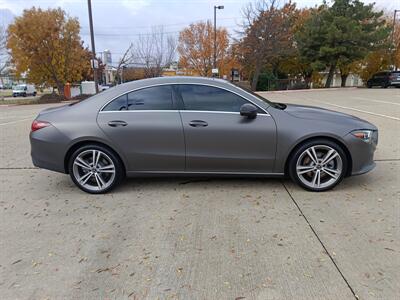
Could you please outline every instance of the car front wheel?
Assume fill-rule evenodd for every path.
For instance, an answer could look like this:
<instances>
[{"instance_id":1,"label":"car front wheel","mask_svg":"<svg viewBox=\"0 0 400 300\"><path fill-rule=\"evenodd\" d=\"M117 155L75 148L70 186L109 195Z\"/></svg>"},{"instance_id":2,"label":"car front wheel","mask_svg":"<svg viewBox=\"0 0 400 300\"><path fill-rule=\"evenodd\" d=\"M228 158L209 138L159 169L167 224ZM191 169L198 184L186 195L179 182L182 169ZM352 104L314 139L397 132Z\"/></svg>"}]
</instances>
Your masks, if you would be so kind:
<instances>
[{"instance_id":1,"label":"car front wheel","mask_svg":"<svg viewBox=\"0 0 400 300\"><path fill-rule=\"evenodd\" d=\"M346 173L348 164L346 155L341 147L335 143L329 140L315 140L301 145L295 152L291 158L289 166L289 174L293 181L294 181L307 190L319 192L320 191L325 191L333 188L343 179Z\"/></svg>"},{"instance_id":2,"label":"car front wheel","mask_svg":"<svg viewBox=\"0 0 400 300\"><path fill-rule=\"evenodd\" d=\"M86 192L96 194L106 193L116 186L124 177L124 169L120 160L115 153L105 147L97 145L87 145L78 149L73 153L69 162L69 173L74 183L81 189Z\"/></svg>"}]
</instances>

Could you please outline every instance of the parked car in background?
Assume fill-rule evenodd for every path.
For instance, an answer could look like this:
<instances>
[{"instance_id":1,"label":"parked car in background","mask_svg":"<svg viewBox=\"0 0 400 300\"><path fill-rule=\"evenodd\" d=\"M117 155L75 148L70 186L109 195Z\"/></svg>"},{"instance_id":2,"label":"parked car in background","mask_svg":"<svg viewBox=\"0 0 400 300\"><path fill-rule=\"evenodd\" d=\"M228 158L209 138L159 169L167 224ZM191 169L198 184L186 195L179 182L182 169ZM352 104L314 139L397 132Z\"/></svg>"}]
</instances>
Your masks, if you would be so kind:
<instances>
[{"instance_id":1,"label":"parked car in background","mask_svg":"<svg viewBox=\"0 0 400 300\"><path fill-rule=\"evenodd\" d=\"M393 86L400 87L400 71L383 71L381 72L375 73L367 82L367 87L370 88L374 86L380 86L384 88L386 88L390 86Z\"/></svg>"},{"instance_id":2,"label":"parked car in background","mask_svg":"<svg viewBox=\"0 0 400 300\"><path fill-rule=\"evenodd\" d=\"M36 96L37 92L34 85L28 84L18 84L20 85L16 85L13 89L13 97L21 96L23 97L30 96L28 95Z\"/></svg>"},{"instance_id":3,"label":"parked car in background","mask_svg":"<svg viewBox=\"0 0 400 300\"><path fill-rule=\"evenodd\" d=\"M110 88L111 87L113 86L109 84L104 84L106 85L99 85L99 91L104 91Z\"/></svg>"},{"instance_id":4,"label":"parked car in background","mask_svg":"<svg viewBox=\"0 0 400 300\"><path fill-rule=\"evenodd\" d=\"M232 176L289 176L302 187L312 191L322 191L334 188L345 176L364 174L375 167L373 156L378 140L378 127L353 116L315 107L275 103L223 80L191 77L163 77L135 81L119 85L80 102L60 107L49 108L41 112L32 124L30 139L33 164L38 167L69 174L76 185L88 193L105 193L118 184L125 175L132 176L166 175L207 176L225 175Z\"/></svg>"}]
</instances>

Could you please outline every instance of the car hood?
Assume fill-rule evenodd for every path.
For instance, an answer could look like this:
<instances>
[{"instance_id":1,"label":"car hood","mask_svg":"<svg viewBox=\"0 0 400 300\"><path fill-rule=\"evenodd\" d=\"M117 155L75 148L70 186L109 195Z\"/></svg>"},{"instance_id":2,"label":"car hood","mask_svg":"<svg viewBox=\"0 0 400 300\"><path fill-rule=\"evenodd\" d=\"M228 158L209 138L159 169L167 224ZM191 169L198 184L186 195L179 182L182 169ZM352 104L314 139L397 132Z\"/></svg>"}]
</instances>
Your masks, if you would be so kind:
<instances>
[{"instance_id":1,"label":"car hood","mask_svg":"<svg viewBox=\"0 0 400 300\"><path fill-rule=\"evenodd\" d=\"M352 115L317 107L299 105L287 104L285 111L292 116L299 118L314 120L318 120L322 121L338 123L339 122L350 125L353 127L361 129L368 129L377 130L376 126L364 120Z\"/></svg>"}]
</instances>

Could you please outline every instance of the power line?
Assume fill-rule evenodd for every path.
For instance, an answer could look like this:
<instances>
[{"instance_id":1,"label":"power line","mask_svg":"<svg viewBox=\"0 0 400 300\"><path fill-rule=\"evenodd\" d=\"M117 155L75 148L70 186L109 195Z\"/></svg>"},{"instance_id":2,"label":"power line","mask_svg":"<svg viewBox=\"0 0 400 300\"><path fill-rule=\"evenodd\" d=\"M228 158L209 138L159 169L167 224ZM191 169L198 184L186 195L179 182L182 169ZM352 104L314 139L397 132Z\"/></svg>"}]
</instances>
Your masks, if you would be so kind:
<instances>
[{"instance_id":1,"label":"power line","mask_svg":"<svg viewBox=\"0 0 400 300\"><path fill-rule=\"evenodd\" d=\"M209 21L210 19L205 18L203 19L199 19L188 22L174 23L161 24L142 26L112 26L113 29L125 29L140 28L148 28L167 27L172 27L176 26L189 25L198 22L205 21ZM218 18L218 20L234 20L239 19L241 18L235 17L227 17L225 18ZM110 28L110 26L96 26L96 28ZM81 26L81 28L88 28L88 26Z\"/></svg>"},{"instance_id":2,"label":"power line","mask_svg":"<svg viewBox=\"0 0 400 300\"><path fill-rule=\"evenodd\" d=\"M120 37L139 36L160 35L161 34L178 34L182 31L169 31L167 32L155 32L135 33L95 33L95 36L116 37ZM231 28L237 28L237 26L222 26L222 28L230 29ZM87 32L81 32L81 35L87 36L91 34Z\"/></svg>"}]
</instances>

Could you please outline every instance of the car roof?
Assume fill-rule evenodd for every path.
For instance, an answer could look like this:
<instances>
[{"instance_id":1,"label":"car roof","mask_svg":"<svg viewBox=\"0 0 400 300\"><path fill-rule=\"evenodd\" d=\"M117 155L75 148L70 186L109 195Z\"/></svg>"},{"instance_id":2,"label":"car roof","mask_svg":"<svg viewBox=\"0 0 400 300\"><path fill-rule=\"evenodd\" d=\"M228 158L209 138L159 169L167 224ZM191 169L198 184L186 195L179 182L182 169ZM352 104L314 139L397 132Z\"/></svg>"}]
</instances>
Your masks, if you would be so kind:
<instances>
[{"instance_id":1,"label":"car roof","mask_svg":"<svg viewBox=\"0 0 400 300\"><path fill-rule=\"evenodd\" d=\"M246 91L238 87L226 80L215 78L184 76L168 76L164 77L158 77L133 81L121 84L105 90L93 96L82 102L82 105L91 105L91 103L96 102L99 108L115 98L131 91L156 85L173 84L197 84L208 85L222 88L235 93L247 99L251 99L251 102L256 103L258 106L266 108L269 104Z\"/></svg>"},{"instance_id":2,"label":"car roof","mask_svg":"<svg viewBox=\"0 0 400 300\"><path fill-rule=\"evenodd\" d=\"M102 92L101 94L105 95L120 94L131 91L133 90L155 85L172 84L197 84L212 85L222 87L227 89L234 90L238 88L233 85L229 81L217 78L196 77L188 76L167 76L165 77L159 77L143 79L124 83L113 87Z\"/></svg>"}]
</instances>

